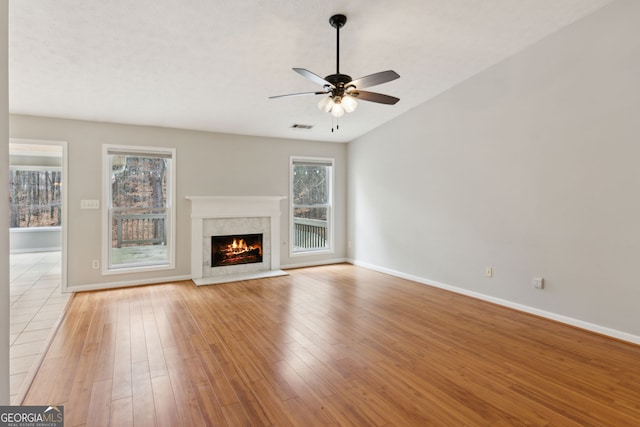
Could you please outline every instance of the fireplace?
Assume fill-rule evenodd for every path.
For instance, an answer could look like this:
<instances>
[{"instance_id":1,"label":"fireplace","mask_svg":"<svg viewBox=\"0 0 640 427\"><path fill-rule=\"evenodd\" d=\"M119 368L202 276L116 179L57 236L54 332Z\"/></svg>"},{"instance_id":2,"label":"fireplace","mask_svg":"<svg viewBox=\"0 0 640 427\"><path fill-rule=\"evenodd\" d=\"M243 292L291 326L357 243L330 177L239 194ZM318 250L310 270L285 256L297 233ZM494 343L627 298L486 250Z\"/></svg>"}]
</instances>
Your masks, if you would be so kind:
<instances>
[{"instance_id":1,"label":"fireplace","mask_svg":"<svg viewBox=\"0 0 640 427\"><path fill-rule=\"evenodd\" d=\"M280 247L281 243L280 224L280 205L284 197L276 196L187 196L191 203L191 278L197 286L287 275L280 268Z\"/></svg>"},{"instance_id":2,"label":"fireplace","mask_svg":"<svg viewBox=\"0 0 640 427\"><path fill-rule=\"evenodd\" d=\"M211 236L211 267L217 267L243 264L260 263L263 261L263 251L262 247L263 233L257 234L245 234L237 235L215 236Z\"/></svg>"}]
</instances>

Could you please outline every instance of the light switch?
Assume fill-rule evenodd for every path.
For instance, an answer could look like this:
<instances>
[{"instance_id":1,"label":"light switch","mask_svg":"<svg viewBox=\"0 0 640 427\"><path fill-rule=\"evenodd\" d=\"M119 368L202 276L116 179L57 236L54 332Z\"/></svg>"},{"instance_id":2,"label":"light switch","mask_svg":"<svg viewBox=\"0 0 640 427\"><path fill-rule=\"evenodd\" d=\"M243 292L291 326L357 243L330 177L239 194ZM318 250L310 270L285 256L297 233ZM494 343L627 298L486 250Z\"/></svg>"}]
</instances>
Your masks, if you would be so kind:
<instances>
[{"instance_id":1,"label":"light switch","mask_svg":"<svg viewBox=\"0 0 640 427\"><path fill-rule=\"evenodd\" d=\"M99 200L81 200L81 209L99 209Z\"/></svg>"},{"instance_id":2,"label":"light switch","mask_svg":"<svg viewBox=\"0 0 640 427\"><path fill-rule=\"evenodd\" d=\"M544 279L541 277L534 277L532 281L533 287L539 289L544 289Z\"/></svg>"}]
</instances>

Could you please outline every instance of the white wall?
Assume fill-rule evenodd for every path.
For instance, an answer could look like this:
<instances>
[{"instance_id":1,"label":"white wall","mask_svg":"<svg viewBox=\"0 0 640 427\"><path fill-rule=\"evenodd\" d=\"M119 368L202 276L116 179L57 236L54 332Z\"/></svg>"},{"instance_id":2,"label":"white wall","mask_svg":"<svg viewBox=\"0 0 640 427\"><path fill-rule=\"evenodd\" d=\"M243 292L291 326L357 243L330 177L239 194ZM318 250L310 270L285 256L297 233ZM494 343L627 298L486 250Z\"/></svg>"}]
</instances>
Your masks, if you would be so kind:
<instances>
[{"instance_id":1,"label":"white wall","mask_svg":"<svg viewBox=\"0 0 640 427\"><path fill-rule=\"evenodd\" d=\"M8 207L8 185L0 186L0 205L3 209L0 209L0 229L0 353L0 405L10 405L9 376L9 333L10 329L9 310L10 306L9 277L9 239L8 226L9 222ZM8 101L8 1L0 0L0 176L8 177L9 152L8 148L9 136Z\"/></svg>"},{"instance_id":2,"label":"white wall","mask_svg":"<svg viewBox=\"0 0 640 427\"><path fill-rule=\"evenodd\" d=\"M350 257L359 263L497 299L596 327L631 340L640 340L640 284L638 276L640 261L640 82L640 1L621 0L557 33L363 137L349 144L348 185L348 239L351 243ZM547 281L545 290L532 289L532 276L542 276ZM483 277L486 265L494 268L493 279Z\"/></svg>"},{"instance_id":3,"label":"white wall","mask_svg":"<svg viewBox=\"0 0 640 427\"><path fill-rule=\"evenodd\" d=\"M47 251L60 251L62 242L61 231L61 227L32 227L30 228L11 228L9 240L10 242L10 253L40 252Z\"/></svg>"},{"instance_id":4,"label":"white wall","mask_svg":"<svg viewBox=\"0 0 640 427\"><path fill-rule=\"evenodd\" d=\"M57 140L68 141L68 179L68 290L72 290L104 283L121 284L144 283L171 278L190 277L190 205L184 196L229 195L251 196L256 195L289 195L289 159L292 155L330 157L336 158L336 250L334 254L292 260L288 256L288 216L287 201L282 202L283 216L281 220L281 266L306 262L324 262L346 258L345 234L346 212L346 145L210 133L154 127L136 126L15 115L10 117L11 138ZM102 144L115 144L166 147L175 147L177 151L177 244L176 270L104 276L90 267L92 259L101 259L101 210L80 210L80 199L102 199L101 166Z\"/></svg>"}]
</instances>

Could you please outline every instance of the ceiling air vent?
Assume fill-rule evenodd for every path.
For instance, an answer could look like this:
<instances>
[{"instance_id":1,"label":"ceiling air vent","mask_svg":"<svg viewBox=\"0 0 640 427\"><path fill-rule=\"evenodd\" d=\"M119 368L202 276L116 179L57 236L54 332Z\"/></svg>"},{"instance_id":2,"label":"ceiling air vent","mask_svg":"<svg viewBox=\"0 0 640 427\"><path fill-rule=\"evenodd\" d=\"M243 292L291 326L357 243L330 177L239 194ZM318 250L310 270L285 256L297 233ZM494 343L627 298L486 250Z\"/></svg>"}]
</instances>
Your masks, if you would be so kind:
<instances>
[{"instance_id":1,"label":"ceiling air vent","mask_svg":"<svg viewBox=\"0 0 640 427\"><path fill-rule=\"evenodd\" d=\"M306 131L310 131L313 127L313 125L305 124L293 124L291 127L292 129L297 130Z\"/></svg>"}]
</instances>

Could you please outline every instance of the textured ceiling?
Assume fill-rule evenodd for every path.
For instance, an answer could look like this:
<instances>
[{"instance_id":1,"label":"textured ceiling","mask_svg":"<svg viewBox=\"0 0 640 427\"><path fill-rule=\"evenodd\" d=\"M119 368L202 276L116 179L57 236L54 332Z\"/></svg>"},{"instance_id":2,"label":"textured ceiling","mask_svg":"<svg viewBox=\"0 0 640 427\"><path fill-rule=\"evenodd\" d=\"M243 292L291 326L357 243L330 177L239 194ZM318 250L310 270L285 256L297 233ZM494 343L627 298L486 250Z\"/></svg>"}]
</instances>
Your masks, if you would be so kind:
<instances>
[{"instance_id":1,"label":"textured ceiling","mask_svg":"<svg viewBox=\"0 0 640 427\"><path fill-rule=\"evenodd\" d=\"M21 0L9 2L9 97L11 113L192 129L227 133L342 142L353 140L546 36L611 2L606 0L350 0ZM341 32L340 71L356 78L391 68L401 75L401 79L369 89L401 98L394 107L360 101L356 111L341 118L338 132L331 133L331 115L318 111L316 95L269 100L268 96L317 90L318 86L290 70L294 67L305 68L323 77L335 72L335 30L327 21L334 13L344 13L349 20ZM293 123L314 125L311 132L291 129Z\"/></svg>"}]
</instances>

